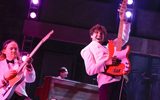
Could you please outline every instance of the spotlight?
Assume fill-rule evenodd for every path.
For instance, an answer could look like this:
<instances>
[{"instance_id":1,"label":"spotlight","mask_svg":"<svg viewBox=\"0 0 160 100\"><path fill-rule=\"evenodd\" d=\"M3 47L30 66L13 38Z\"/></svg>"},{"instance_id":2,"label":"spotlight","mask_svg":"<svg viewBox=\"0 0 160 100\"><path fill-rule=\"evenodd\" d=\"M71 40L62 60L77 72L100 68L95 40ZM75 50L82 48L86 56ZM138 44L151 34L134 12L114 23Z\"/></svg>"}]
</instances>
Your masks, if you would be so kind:
<instances>
[{"instance_id":1,"label":"spotlight","mask_svg":"<svg viewBox=\"0 0 160 100\"><path fill-rule=\"evenodd\" d=\"M130 5L134 4L133 3L133 0L128 0L127 4Z\"/></svg>"},{"instance_id":2,"label":"spotlight","mask_svg":"<svg viewBox=\"0 0 160 100\"><path fill-rule=\"evenodd\" d=\"M30 12L29 16L31 17L29 18L35 19L37 16L36 12L32 11L33 12Z\"/></svg>"},{"instance_id":3,"label":"spotlight","mask_svg":"<svg viewBox=\"0 0 160 100\"><path fill-rule=\"evenodd\" d=\"M28 52L24 52L24 51L20 53L21 55L21 60L24 62L26 60L27 56L29 53Z\"/></svg>"},{"instance_id":4,"label":"spotlight","mask_svg":"<svg viewBox=\"0 0 160 100\"><path fill-rule=\"evenodd\" d=\"M131 22L133 18L133 9L127 9L127 11L125 13L126 18L128 22Z\"/></svg>"},{"instance_id":5,"label":"spotlight","mask_svg":"<svg viewBox=\"0 0 160 100\"><path fill-rule=\"evenodd\" d=\"M127 18L131 18L132 16L132 12L130 11L126 11L126 16Z\"/></svg>"},{"instance_id":6,"label":"spotlight","mask_svg":"<svg viewBox=\"0 0 160 100\"><path fill-rule=\"evenodd\" d=\"M28 57L25 55L23 55L21 59L22 59L23 63L26 59Z\"/></svg>"},{"instance_id":7,"label":"spotlight","mask_svg":"<svg viewBox=\"0 0 160 100\"><path fill-rule=\"evenodd\" d=\"M38 19L38 15L40 3L40 0L31 0L30 3L28 14L28 18L31 19L37 20Z\"/></svg>"},{"instance_id":8,"label":"spotlight","mask_svg":"<svg viewBox=\"0 0 160 100\"><path fill-rule=\"evenodd\" d=\"M39 4L39 0L32 0L32 3L35 5Z\"/></svg>"},{"instance_id":9,"label":"spotlight","mask_svg":"<svg viewBox=\"0 0 160 100\"><path fill-rule=\"evenodd\" d=\"M132 0L128 0L127 4L127 8L133 9L134 7L134 1Z\"/></svg>"}]
</instances>

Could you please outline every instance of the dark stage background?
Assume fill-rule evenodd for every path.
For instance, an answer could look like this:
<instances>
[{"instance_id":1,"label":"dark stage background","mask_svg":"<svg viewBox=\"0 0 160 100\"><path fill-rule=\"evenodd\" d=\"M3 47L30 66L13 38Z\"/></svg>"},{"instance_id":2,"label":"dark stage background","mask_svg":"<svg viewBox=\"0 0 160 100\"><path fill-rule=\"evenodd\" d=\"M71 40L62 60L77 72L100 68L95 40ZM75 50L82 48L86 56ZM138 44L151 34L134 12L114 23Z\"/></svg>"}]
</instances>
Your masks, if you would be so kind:
<instances>
[{"instance_id":1,"label":"dark stage background","mask_svg":"<svg viewBox=\"0 0 160 100\"><path fill-rule=\"evenodd\" d=\"M84 63L80 55L80 50L90 41L88 35L88 29L93 25L97 23L103 24L107 29L109 33L109 37L117 33L118 23L117 14L117 10L120 0L41 0L41 3L39 11L39 16L37 20L32 20L27 18L28 14L29 6L29 0L1 0L0 3L0 48L5 40L10 38L15 39L18 41L20 48L27 51L31 51L35 47L45 34L49 32L51 29L55 29L55 34L47 41L43 44L33 57L33 64L36 71L37 78L35 83L27 85L27 91L30 96L36 100L37 98L35 95L36 88L43 84L43 80L45 76L57 76L57 71L60 67L65 66L69 70L69 75L68 79L91 84L96 84L95 76L88 76L85 71ZM128 100L159 100L160 96L160 49L159 45L160 41L160 18L159 20L160 12L160 0L135 0L134 15L135 13L134 19L132 25L131 37L129 43L131 46L131 53L129 57L131 62L132 67L132 71L129 75L129 81L126 88L128 95ZM25 37L29 38L30 42L25 41Z\"/></svg>"}]
</instances>

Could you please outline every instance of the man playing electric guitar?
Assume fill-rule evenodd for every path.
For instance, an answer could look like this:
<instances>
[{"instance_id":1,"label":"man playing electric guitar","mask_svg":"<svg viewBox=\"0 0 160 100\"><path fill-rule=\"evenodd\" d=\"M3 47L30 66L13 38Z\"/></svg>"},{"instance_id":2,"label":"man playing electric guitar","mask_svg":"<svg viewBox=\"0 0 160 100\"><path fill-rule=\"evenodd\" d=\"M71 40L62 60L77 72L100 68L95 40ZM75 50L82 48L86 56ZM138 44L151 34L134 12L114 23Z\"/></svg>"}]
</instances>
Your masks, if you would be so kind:
<instances>
[{"instance_id":1,"label":"man playing electric guitar","mask_svg":"<svg viewBox=\"0 0 160 100\"><path fill-rule=\"evenodd\" d=\"M19 77L15 77L17 74L17 70L22 62L20 57L18 45L16 41L12 40L7 40L3 45L0 57L1 57L0 66L0 100L30 100L30 99L27 94L25 88L26 83L30 83L34 82L36 77L34 68L33 67L31 63L31 59L29 58L27 58L27 63L23 69L24 77L20 78L21 79L17 85L18 86L13 87L16 90L12 89L15 91L9 91L12 87L9 85L11 85L14 80L15 79ZM15 93L10 93L13 92Z\"/></svg>"},{"instance_id":2,"label":"man playing electric guitar","mask_svg":"<svg viewBox=\"0 0 160 100\"><path fill-rule=\"evenodd\" d=\"M34 82L36 77L35 75L35 71L31 63L31 58L42 44L55 32L52 29L37 45L27 57L25 61L22 62L19 51L18 45L16 41L12 40L8 40L3 44L3 48L1 52L0 53L0 73L0 100L30 100L25 90L25 84L28 83Z\"/></svg>"},{"instance_id":3,"label":"man playing electric guitar","mask_svg":"<svg viewBox=\"0 0 160 100\"><path fill-rule=\"evenodd\" d=\"M102 45L104 41L104 37L107 33L105 27L101 25L98 24L94 26L90 29L90 37L92 41L84 48L81 51L81 55L84 61L85 65L86 72L89 76L97 74L97 79L99 90L99 100L125 100L125 99L122 92L122 98L119 99L120 92L121 88L121 81L123 74L127 74L128 72L127 68L129 68L129 62L126 61L128 60L121 61L124 60L119 58L126 57L126 54L122 54L129 50L129 47L128 47L124 50L120 50L122 45L123 45L127 42L129 38L129 34L131 25L131 23L126 22L125 17L126 4L127 0L123 0L122 4L120 6L119 13L120 23L118 35L118 38L115 39L109 42L107 46ZM120 66L121 67L127 67L123 73L123 70L121 76L118 74L117 76L117 72L119 72L119 69L111 70L111 73L108 74L112 74L114 75L110 75L106 74L106 70L108 70L109 69L105 67L109 65L114 65L110 67ZM117 55L119 51L120 55ZM126 63L122 64L124 63L122 62L128 62ZM115 76L114 74L115 72L116 74Z\"/></svg>"}]
</instances>

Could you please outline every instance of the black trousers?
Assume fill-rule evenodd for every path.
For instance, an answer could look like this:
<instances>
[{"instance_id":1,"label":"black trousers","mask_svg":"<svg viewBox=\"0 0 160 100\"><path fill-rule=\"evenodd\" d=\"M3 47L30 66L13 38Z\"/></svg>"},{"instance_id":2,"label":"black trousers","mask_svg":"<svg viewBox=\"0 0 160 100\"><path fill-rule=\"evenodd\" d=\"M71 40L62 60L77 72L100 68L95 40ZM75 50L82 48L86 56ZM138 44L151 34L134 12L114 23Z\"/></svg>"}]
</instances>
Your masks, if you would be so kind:
<instances>
[{"instance_id":1,"label":"black trousers","mask_svg":"<svg viewBox=\"0 0 160 100\"><path fill-rule=\"evenodd\" d=\"M123 90L121 94L120 94L121 84L123 82L119 81L117 82L115 82L107 84L102 85L99 89L99 100L119 100L119 97L121 95L121 99L120 100L127 100L127 96L125 90L124 92L124 87L123 85Z\"/></svg>"},{"instance_id":2,"label":"black trousers","mask_svg":"<svg viewBox=\"0 0 160 100\"><path fill-rule=\"evenodd\" d=\"M28 97L24 96L20 96L14 92L14 93L11 98L10 100L32 100Z\"/></svg>"}]
</instances>

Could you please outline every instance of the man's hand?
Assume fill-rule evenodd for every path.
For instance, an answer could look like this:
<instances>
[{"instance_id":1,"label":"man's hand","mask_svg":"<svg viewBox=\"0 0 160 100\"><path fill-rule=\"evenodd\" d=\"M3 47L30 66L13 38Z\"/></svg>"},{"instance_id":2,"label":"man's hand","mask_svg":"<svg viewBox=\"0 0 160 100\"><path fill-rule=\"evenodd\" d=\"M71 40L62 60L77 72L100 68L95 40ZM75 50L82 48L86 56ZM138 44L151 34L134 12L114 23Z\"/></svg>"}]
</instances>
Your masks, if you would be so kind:
<instances>
[{"instance_id":1,"label":"man's hand","mask_svg":"<svg viewBox=\"0 0 160 100\"><path fill-rule=\"evenodd\" d=\"M34 61L33 60L30 56L29 58L29 54L28 54L25 61L29 64L30 64Z\"/></svg>"},{"instance_id":2,"label":"man's hand","mask_svg":"<svg viewBox=\"0 0 160 100\"><path fill-rule=\"evenodd\" d=\"M31 62L32 64L33 60L30 56L29 58L29 54L26 59L27 64L26 67L27 72L28 71L32 71L33 66L32 66Z\"/></svg>"},{"instance_id":3,"label":"man's hand","mask_svg":"<svg viewBox=\"0 0 160 100\"><path fill-rule=\"evenodd\" d=\"M112 59L112 65L116 66L120 64L121 62L120 58L119 60L115 55Z\"/></svg>"},{"instance_id":4,"label":"man's hand","mask_svg":"<svg viewBox=\"0 0 160 100\"><path fill-rule=\"evenodd\" d=\"M33 67L32 64L27 64L26 67L27 72L28 71L32 71Z\"/></svg>"},{"instance_id":5,"label":"man's hand","mask_svg":"<svg viewBox=\"0 0 160 100\"><path fill-rule=\"evenodd\" d=\"M9 83L7 80L3 79L1 81L2 85L0 85L0 88L7 86Z\"/></svg>"}]
</instances>

